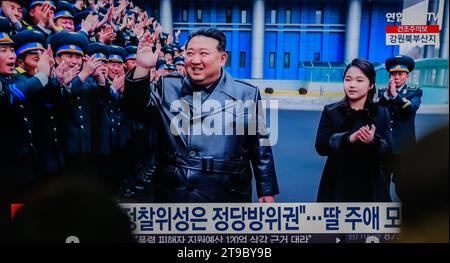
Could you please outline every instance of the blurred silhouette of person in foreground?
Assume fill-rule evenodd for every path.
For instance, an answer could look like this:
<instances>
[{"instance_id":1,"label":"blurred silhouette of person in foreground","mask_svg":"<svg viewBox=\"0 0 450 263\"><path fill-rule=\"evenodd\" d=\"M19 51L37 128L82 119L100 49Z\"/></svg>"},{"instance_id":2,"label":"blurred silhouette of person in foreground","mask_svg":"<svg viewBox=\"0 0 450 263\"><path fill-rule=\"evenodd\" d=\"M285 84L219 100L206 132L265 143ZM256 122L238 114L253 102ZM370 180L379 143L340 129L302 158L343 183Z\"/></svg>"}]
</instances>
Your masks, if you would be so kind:
<instances>
[{"instance_id":1,"label":"blurred silhouette of person in foreground","mask_svg":"<svg viewBox=\"0 0 450 263\"><path fill-rule=\"evenodd\" d=\"M400 183L399 193L403 196L402 203L402 211L401 242L414 243L434 243L449 242L449 166L449 130L448 125L431 133L418 142L404 158L400 164L401 175L398 179Z\"/></svg>"},{"instance_id":2,"label":"blurred silhouette of person in foreground","mask_svg":"<svg viewBox=\"0 0 450 263\"><path fill-rule=\"evenodd\" d=\"M26 242L89 243L98 242L117 243L115 242L126 243L133 242L132 232L128 216L123 212L115 200L92 183L80 178L68 178L54 182L36 192L34 198L17 211L12 221L8 237L8 242Z\"/></svg>"}]
</instances>

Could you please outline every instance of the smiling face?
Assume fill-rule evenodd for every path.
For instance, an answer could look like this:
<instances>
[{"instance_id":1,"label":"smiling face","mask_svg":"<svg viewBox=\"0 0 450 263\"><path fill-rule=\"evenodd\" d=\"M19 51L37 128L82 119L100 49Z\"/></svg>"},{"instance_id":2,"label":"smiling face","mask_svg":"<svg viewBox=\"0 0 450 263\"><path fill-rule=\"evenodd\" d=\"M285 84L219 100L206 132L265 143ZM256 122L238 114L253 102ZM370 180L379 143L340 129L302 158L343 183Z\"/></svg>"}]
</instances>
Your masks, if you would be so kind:
<instances>
[{"instance_id":1,"label":"smiling face","mask_svg":"<svg viewBox=\"0 0 450 263\"><path fill-rule=\"evenodd\" d=\"M60 64L63 60L67 68L71 69L78 66L80 68L83 62L82 57L80 54L72 53L66 52L68 53L64 53L59 56L56 57L56 60L57 64Z\"/></svg>"},{"instance_id":2,"label":"smiling face","mask_svg":"<svg viewBox=\"0 0 450 263\"><path fill-rule=\"evenodd\" d=\"M345 75L344 80L344 90L347 98L351 101L358 101L363 100L365 101L368 95L370 89L371 89L375 86L370 83L369 79L359 68L353 66L348 69Z\"/></svg>"},{"instance_id":3,"label":"smiling face","mask_svg":"<svg viewBox=\"0 0 450 263\"><path fill-rule=\"evenodd\" d=\"M108 62L107 64L108 72L108 76L110 79L114 79L115 77L119 77L125 74L124 64L120 62Z\"/></svg>"},{"instance_id":4,"label":"smiling face","mask_svg":"<svg viewBox=\"0 0 450 263\"><path fill-rule=\"evenodd\" d=\"M7 45L4 45L0 46L0 75L4 75L6 76L11 75L14 73L16 58L14 47Z\"/></svg>"},{"instance_id":5,"label":"smiling face","mask_svg":"<svg viewBox=\"0 0 450 263\"><path fill-rule=\"evenodd\" d=\"M73 32L75 31L75 28L73 20L74 19L62 17L56 20L56 26L62 26L66 31Z\"/></svg>"},{"instance_id":6,"label":"smiling face","mask_svg":"<svg viewBox=\"0 0 450 263\"><path fill-rule=\"evenodd\" d=\"M227 59L227 55L225 52L221 52L217 49L219 42L213 38L202 36L195 36L189 41L186 54L186 71L192 83L198 85L206 87L212 84L220 77L221 69L226 63Z\"/></svg>"}]
</instances>

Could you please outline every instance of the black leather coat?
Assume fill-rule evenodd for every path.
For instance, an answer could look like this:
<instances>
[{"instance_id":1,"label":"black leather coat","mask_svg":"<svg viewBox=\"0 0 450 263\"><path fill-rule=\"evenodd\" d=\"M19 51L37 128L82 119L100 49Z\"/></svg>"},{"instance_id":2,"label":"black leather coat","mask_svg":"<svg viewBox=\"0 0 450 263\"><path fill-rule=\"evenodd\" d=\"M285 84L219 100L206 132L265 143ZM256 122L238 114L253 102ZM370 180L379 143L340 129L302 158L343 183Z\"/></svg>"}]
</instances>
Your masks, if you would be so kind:
<instances>
[{"instance_id":1,"label":"black leather coat","mask_svg":"<svg viewBox=\"0 0 450 263\"><path fill-rule=\"evenodd\" d=\"M134 69L126 77L124 97L126 113L142 118L154 116L158 116L159 126L158 138L157 171L155 177L155 202L251 202L252 198L251 189L252 175L255 176L258 197L278 194L278 187L271 147L261 145L265 123L261 122L253 135L235 135L225 135L225 127L237 127L238 122L246 127L249 111L233 111L234 107L239 104L238 101L251 101L255 102L260 99L260 93L256 87L234 79L224 71L219 81L211 94L201 103L203 111L197 107L194 89L188 79L177 75L170 75L162 78L158 84L149 87L150 80L148 76L141 79L133 79ZM209 122L213 117L217 133L213 135L208 135L203 132L197 135L195 124ZM173 120L184 120L189 130L184 132L176 125L170 125ZM208 107L213 101L217 106L212 110ZM185 111L179 111L184 107ZM153 109L153 115L149 109Z\"/></svg>"}]
</instances>

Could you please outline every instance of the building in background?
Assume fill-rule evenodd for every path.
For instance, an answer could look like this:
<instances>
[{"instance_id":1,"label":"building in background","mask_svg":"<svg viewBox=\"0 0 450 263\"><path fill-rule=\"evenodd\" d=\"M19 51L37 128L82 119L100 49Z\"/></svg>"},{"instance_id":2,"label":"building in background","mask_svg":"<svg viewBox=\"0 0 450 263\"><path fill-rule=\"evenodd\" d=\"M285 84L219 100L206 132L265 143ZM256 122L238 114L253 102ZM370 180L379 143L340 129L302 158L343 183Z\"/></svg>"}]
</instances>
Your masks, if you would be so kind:
<instances>
[{"instance_id":1,"label":"building in background","mask_svg":"<svg viewBox=\"0 0 450 263\"><path fill-rule=\"evenodd\" d=\"M415 77L424 80L433 86L446 87L446 104L448 100L448 0L326 0L322 1L274 0L194 0L190 1L178 0L160 0L138 1L162 24L164 32L181 29L180 43L184 43L189 33L197 28L211 26L221 29L226 33L228 60L225 69L237 78L248 79L258 84L272 80L269 86L289 90L304 86L310 90L321 83L332 83L341 82L342 74L346 63L357 57L368 59L381 69L386 58L405 52L406 48L395 45L386 45L386 25L402 25L402 21L395 15L402 14L405 21L420 24L429 11L437 14L436 20L427 24L439 24L441 29L440 43L437 47L425 46L410 49L406 51L415 59L432 58L444 58L443 68L437 68L432 72L426 73L427 77ZM390 21L389 14L394 14L394 21ZM425 84L417 81L418 85ZM382 78L383 83L388 81Z\"/></svg>"}]
</instances>

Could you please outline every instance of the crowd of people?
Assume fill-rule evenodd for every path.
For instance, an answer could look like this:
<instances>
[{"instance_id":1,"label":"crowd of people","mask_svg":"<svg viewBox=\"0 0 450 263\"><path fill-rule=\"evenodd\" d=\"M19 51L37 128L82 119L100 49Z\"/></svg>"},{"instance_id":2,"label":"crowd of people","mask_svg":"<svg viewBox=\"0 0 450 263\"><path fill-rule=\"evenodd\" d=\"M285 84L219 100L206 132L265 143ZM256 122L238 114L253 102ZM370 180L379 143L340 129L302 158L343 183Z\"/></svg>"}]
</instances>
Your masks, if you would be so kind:
<instances>
[{"instance_id":1,"label":"crowd of people","mask_svg":"<svg viewBox=\"0 0 450 263\"><path fill-rule=\"evenodd\" d=\"M274 202L274 196L279 192L271 147L262 143L268 134L258 132L266 127L263 120L258 120L258 131L254 135L213 136L184 134L177 136L171 132L174 115L173 103L182 99L192 102L194 92L202 93L204 99L214 99L221 104L229 103L229 99L257 102L260 98L259 88L234 79L222 69L227 61L225 33L213 28L199 30L189 36L186 44L187 52L179 42L180 31L164 33L161 25L145 11L127 0L113 1L108 0L59 2L33 0L29 1L11 0L1 2L0 31L0 117L2 124L0 139L1 194L6 193L6 198L0 198L1 203L26 203L19 215L32 208L36 189L40 189L56 178L86 178L95 185L99 185L118 201L151 202L252 202L252 177L256 178L256 185L259 202ZM229 125L239 121L233 113ZM10 217L3 213L9 209L1 209L0 218ZM221 111L230 108L221 106ZM202 118L211 113L202 113Z\"/></svg>"},{"instance_id":2,"label":"crowd of people","mask_svg":"<svg viewBox=\"0 0 450 263\"><path fill-rule=\"evenodd\" d=\"M180 31L164 33L160 24L143 9L126 0L102 0L42 1L2 0L0 12L0 165L0 192L6 194L7 203L27 203L33 190L51 180L65 176L85 177L98 183L110 194L121 201L158 202L252 202L252 180L254 176L259 202L272 203L279 192L272 147L263 143L268 138L264 118L257 115L256 134L195 135L188 133L174 134L172 121L179 114L193 117L187 123L192 130L198 116L189 115L196 111L194 93L201 94L201 105L214 100L221 108L216 112L199 112L200 120L220 112L229 113L228 123L220 123L219 131L242 121L242 115L251 115L250 111L230 114L228 102L247 101L256 102L262 98L257 87L235 79L224 70L227 59L225 33L215 28L202 29L191 33L185 45L179 42ZM415 115L421 103L422 89L406 84L415 62L408 56L396 56L386 60L386 68L390 76L389 86L377 93L375 68L368 60L356 59L347 65L343 78L345 96L341 101L325 106L318 127L315 146L319 155L328 156L318 191L317 202L390 202L390 180L395 181L399 198L412 198L401 184L408 175L398 165L415 143ZM181 112L173 104L182 100L187 103L188 112ZM41 215L39 207L30 206L32 215ZM152 185L156 194L147 192Z\"/></svg>"},{"instance_id":3,"label":"crowd of people","mask_svg":"<svg viewBox=\"0 0 450 263\"><path fill-rule=\"evenodd\" d=\"M126 0L75 0L69 1L9 0L1 1L0 18L0 89L1 99L0 117L5 126L0 131L1 167L5 175L2 179L5 190L12 201L25 201L27 195L36 185L61 174L87 175L104 185L111 193L120 197L136 198L136 193L145 189L155 171L156 131L154 119L160 117L152 111L134 111L135 100L124 100L126 74L136 67L138 47L142 42L151 44L151 57L157 61L149 66L149 83L156 84L161 77L175 72L192 80L196 77L195 69L188 75L184 54L184 47L179 41L180 31L164 33L160 24L143 9ZM325 107L318 131L316 145L319 154L329 156L323 175L318 197L318 201L350 201L354 200L389 201L390 176L398 174L393 166L415 140L414 121L422 93L420 88L407 86L408 73L414 69L414 61L405 55L387 59L386 66L391 76L390 86L376 99L375 72L371 63L363 60L356 60L349 64L344 74L345 98L341 102ZM205 32L203 36L222 42L220 32ZM361 172L372 175L363 177L355 175ZM220 64L215 73L223 75ZM124 114L124 107L131 114ZM227 57L221 55L220 62ZM141 50L142 55L150 54Z\"/></svg>"},{"instance_id":4,"label":"crowd of people","mask_svg":"<svg viewBox=\"0 0 450 263\"><path fill-rule=\"evenodd\" d=\"M36 0L27 1L17 0L2 1L0 12L0 117L2 124L0 135L0 166L4 175L0 184L11 202L25 202L30 192L38 186L61 174L86 175L103 185L112 194L125 198L132 198L145 189L154 171L154 151L155 131L152 122L137 118L131 119L124 115L122 96L125 85L125 74L136 65L137 45L147 31L154 37L159 59L151 72L152 82L156 82L161 76L175 72L186 76L183 46L178 41L180 32L164 33L160 24L143 9L126 0L115 1L107 0L88 1L82 0L61 1L56 2Z\"/></svg>"},{"instance_id":5,"label":"crowd of people","mask_svg":"<svg viewBox=\"0 0 450 263\"><path fill-rule=\"evenodd\" d=\"M35 184L62 173L86 174L103 183L115 194L122 196L132 196L147 183L154 172L155 129L146 114L124 114L122 108L127 106L122 97L125 87L125 75L135 67L138 48L141 39L146 35L153 44L151 51L158 55L156 63L150 67L150 83L156 84L160 77L175 72L182 76L187 76L183 45L178 42L180 31L164 33L160 24L143 9L126 0L115 1L109 0L75 0L70 1L10 0L1 2L0 17L0 39L1 119L7 128L1 129L1 166L7 177L3 179L14 199L21 200ZM381 91L377 104L371 105L375 100L375 73L370 62L356 61L348 66L344 73L345 99L337 104L326 107L319 128L316 146L320 155L333 155L337 150L339 159L348 154L339 147L347 148L346 141L356 145L360 143L374 145L382 152L393 152L393 156L375 173L384 174L388 191L391 174L397 175L394 165L409 146L415 141L414 120L422 94L420 88L407 86L408 73L414 68L414 61L405 55L387 59L386 66L391 75L390 87ZM355 70L364 74L359 77L368 82L367 93L360 96L359 87L352 87L347 80ZM354 186L344 182L356 180L348 176L352 171L344 170L346 177L338 180L339 188L333 183L334 188L347 194L346 186ZM339 130L354 133L330 134L329 118L338 118ZM323 189L327 187L327 162L318 200L325 200ZM374 166L363 161L356 161L365 168ZM359 104L352 107L352 96L356 96ZM336 110L341 116L327 116ZM386 110L388 117L377 116ZM346 161L334 160L340 165ZM366 148L358 146L357 152ZM337 165L332 165L333 174ZM352 123L347 120L350 115Z\"/></svg>"}]
</instances>

